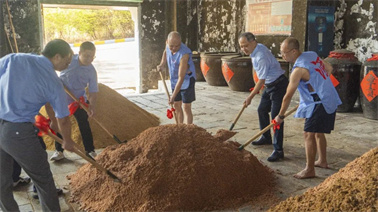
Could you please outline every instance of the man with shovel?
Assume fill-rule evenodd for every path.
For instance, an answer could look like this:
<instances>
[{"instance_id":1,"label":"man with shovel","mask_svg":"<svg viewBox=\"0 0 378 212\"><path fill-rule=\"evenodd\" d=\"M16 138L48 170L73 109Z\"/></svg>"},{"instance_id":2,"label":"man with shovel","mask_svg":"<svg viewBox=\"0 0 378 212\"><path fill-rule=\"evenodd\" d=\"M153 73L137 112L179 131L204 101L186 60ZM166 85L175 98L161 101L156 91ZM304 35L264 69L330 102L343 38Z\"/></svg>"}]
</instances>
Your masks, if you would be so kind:
<instances>
[{"instance_id":1,"label":"man with shovel","mask_svg":"<svg viewBox=\"0 0 378 212\"><path fill-rule=\"evenodd\" d=\"M170 105L174 104L174 107L176 112L178 123L184 123L184 116L185 118L185 124L193 124L193 116L191 107L191 103L195 100L195 85L196 75L195 68L194 64L192 60L192 52L186 45L181 42L181 36L177 31L173 31L169 33L166 43L166 48L163 53L161 63L157 67L157 71L162 71L163 66L168 65L172 90L173 92L169 100Z\"/></svg>"},{"instance_id":2,"label":"man with shovel","mask_svg":"<svg viewBox=\"0 0 378 212\"><path fill-rule=\"evenodd\" d=\"M244 103L246 107L251 104L251 101L264 85L265 88L261 96L261 100L258 108L258 112L260 127L260 131L270 124L269 111L271 114L272 119L277 115L281 107L282 99L285 94L288 83L288 80L284 73L279 63L267 47L257 42L254 35L248 31L240 35L239 40L239 44L241 49L245 54L250 56L252 61L253 67L255 70L259 79L251 93L246 99ZM283 135L284 127L282 123L280 128L275 130L274 135L273 144L274 150L267 160L271 162L275 162L284 157L283 146ZM272 144L270 129L261 136L259 140L251 142L254 145L267 145Z\"/></svg>"},{"instance_id":3,"label":"man with shovel","mask_svg":"<svg viewBox=\"0 0 378 212\"><path fill-rule=\"evenodd\" d=\"M67 89L76 96L77 99L81 98L85 104L84 96L85 98L85 88L88 87L89 95L88 94L89 108L89 114L82 107L75 107L71 112L76 118L86 152L93 158L97 155L94 148L92 132L89 124L88 117L92 117L95 112L96 99L98 90L97 73L92 63L95 57L96 52L96 48L94 44L88 41L81 44L79 54L73 56L70 66L65 70L60 73L60 77ZM49 160L58 161L64 159L63 149L60 143L56 142L55 143L56 150ZM48 104L46 106L46 110L52 122L52 127L54 130L55 123L55 119ZM78 105L67 93L67 97L71 109L74 105ZM61 138L60 133L56 134Z\"/></svg>"},{"instance_id":4,"label":"man with shovel","mask_svg":"<svg viewBox=\"0 0 378 212\"><path fill-rule=\"evenodd\" d=\"M12 178L13 168L13 161L17 162L32 180L37 189L40 199L41 206L43 211L60 211L60 207L55 185L48 161L46 151L42 148L37 135L38 129L33 125L36 116L43 105L50 102L57 118L58 127L64 138L63 147L70 151L74 151L74 143L71 138L71 124L69 118L69 112L67 106L67 100L62 83L56 74L54 70L61 71L67 68L70 63L72 56L72 51L68 43L61 39L57 39L49 42L44 49L41 56L37 55L20 53L12 54L7 55L0 59L0 207L2 211L19 211L19 207L13 196L13 182Z\"/></svg>"},{"instance_id":5,"label":"man with shovel","mask_svg":"<svg viewBox=\"0 0 378 212\"><path fill-rule=\"evenodd\" d=\"M299 49L299 43L297 39L290 37L283 41L280 48L283 59L294 64L290 77L290 82L283 100L281 110L275 119L278 124L283 123L284 115L290 103L295 90L298 89L300 96L300 104L294 117L301 118L305 118L304 133L305 142L306 160L307 161L305 169L293 176L296 178L302 179L315 177L315 166L327 168L326 151L326 139L324 133L330 133L334 128L336 110L341 101L335 88L330 79L330 75L333 69L331 65L321 59L316 53L311 51L302 53ZM317 149L319 157L318 161L315 161Z\"/></svg>"}]
</instances>

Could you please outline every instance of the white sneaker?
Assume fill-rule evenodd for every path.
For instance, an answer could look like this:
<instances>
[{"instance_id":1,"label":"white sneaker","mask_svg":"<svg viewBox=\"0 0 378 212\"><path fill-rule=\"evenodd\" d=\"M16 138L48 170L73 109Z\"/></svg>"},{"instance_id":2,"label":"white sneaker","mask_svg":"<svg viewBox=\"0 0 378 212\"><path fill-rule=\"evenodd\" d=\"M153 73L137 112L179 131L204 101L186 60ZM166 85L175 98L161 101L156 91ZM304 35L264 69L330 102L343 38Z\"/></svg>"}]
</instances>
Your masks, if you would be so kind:
<instances>
[{"instance_id":1,"label":"white sneaker","mask_svg":"<svg viewBox=\"0 0 378 212\"><path fill-rule=\"evenodd\" d=\"M92 151L88 153L92 158L95 158L97 155L98 154L94 151Z\"/></svg>"},{"instance_id":2,"label":"white sneaker","mask_svg":"<svg viewBox=\"0 0 378 212\"><path fill-rule=\"evenodd\" d=\"M32 180L28 177L26 177L22 178L24 177L19 177L19 179L15 182L13 182L13 187L15 187L19 185L20 185L20 186L29 184L31 181Z\"/></svg>"},{"instance_id":3,"label":"white sneaker","mask_svg":"<svg viewBox=\"0 0 378 212\"><path fill-rule=\"evenodd\" d=\"M51 156L50 160L58 161L64 159L65 157L63 153L64 152L57 151L56 150L52 156Z\"/></svg>"}]
</instances>

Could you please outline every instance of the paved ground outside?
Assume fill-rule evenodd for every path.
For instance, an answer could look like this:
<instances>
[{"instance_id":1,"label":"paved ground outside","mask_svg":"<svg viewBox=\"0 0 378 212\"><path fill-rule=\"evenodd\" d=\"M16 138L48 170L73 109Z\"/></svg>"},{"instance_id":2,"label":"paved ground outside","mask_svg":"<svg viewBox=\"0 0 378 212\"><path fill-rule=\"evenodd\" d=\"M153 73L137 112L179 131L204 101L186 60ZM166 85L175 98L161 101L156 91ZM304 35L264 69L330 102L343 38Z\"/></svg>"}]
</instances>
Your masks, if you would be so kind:
<instances>
[{"instance_id":1,"label":"paved ground outside","mask_svg":"<svg viewBox=\"0 0 378 212\"><path fill-rule=\"evenodd\" d=\"M273 150L273 146L255 146L249 145L245 148L253 153L264 164L273 169L277 177L277 187L276 194L283 200L287 197L303 193L309 188L317 185L351 161L378 145L378 135L376 128L378 121L364 118L361 112L352 113L337 113L335 130L331 134L326 136L328 141L328 147L327 152L330 169L324 169L316 168L316 178L303 180L295 179L292 175L302 170L306 164L303 136L303 119L296 119L291 116L285 120L284 148L285 156L284 160L272 163L266 160ZM228 129L241 108L242 104L248 93L231 91L227 86L221 87L210 86L205 82L196 82L196 88L197 100L193 103L194 123L199 126L204 128L213 133L220 129ZM69 181L65 178L87 162L72 153L66 153L67 158L61 162L50 162L51 168L57 186L64 189L64 195L60 196L62 211L80 211L78 205L69 202ZM157 91L158 92L138 95L134 94L125 96L130 100L142 108L158 116L163 124L173 124L175 120L166 118L167 98L165 92ZM234 129L237 133L232 139L243 144L259 132L257 109L260 98L259 94L253 99L252 103L242 114ZM17 188L14 193L17 201L20 206L21 211L42 211L38 201L32 198L32 185ZM258 209L252 205L238 209L242 211L254 211ZM297 102L292 102L291 108L295 106ZM48 151L49 157L52 155L53 151Z\"/></svg>"},{"instance_id":2,"label":"paved ground outside","mask_svg":"<svg viewBox=\"0 0 378 212\"><path fill-rule=\"evenodd\" d=\"M136 53L137 47L136 42L131 40L126 42L105 44L103 45L96 45L96 57L93 62L93 64L97 71L98 77L98 81L116 90L121 90L125 93L134 93L137 85L137 81L139 76L136 67L135 69L138 55ZM76 55L79 51L79 47L71 47Z\"/></svg>"}]
</instances>

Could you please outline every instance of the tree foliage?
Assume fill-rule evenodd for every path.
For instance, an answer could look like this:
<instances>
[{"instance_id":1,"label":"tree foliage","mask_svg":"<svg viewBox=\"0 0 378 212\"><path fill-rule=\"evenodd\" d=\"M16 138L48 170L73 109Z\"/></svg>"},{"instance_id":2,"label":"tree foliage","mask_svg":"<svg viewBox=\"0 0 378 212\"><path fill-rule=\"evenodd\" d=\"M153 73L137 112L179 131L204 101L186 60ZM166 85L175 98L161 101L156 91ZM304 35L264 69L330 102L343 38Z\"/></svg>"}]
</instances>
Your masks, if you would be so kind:
<instances>
[{"instance_id":1,"label":"tree foliage","mask_svg":"<svg viewBox=\"0 0 378 212\"><path fill-rule=\"evenodd\" d=\"M134 37L134 23L131 17L130 11L111 10L105 9L98 10L78 9L47 8L46 8L43 9L45 40L49 41L56 38L60 38L65 40L70 43L80 42L86 40L103 40L121 38Z\"/></svg>"}]
</instances>

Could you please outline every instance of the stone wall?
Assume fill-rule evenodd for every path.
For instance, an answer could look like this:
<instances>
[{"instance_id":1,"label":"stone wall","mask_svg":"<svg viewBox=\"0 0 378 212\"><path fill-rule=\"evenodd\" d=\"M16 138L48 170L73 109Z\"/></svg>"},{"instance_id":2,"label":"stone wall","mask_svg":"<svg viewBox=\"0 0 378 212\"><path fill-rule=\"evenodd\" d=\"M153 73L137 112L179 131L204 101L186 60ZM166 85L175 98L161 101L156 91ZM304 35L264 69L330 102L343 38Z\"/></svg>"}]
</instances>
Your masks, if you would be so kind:
<instances>
[{"instance_id":1,"label":"stone wall","mask_svg":"<svg viewBox=\"0 0 378 212\"><path fill-rule=\"evenodd\" d=\"M335 49L347 49L354 52L358 58L360 62L363 62L370 57L373 52L378 52L378 28L377 24L378 20L378 1L374 0L338 0L335 15L335 32L334 45Z\"/></svg>"},{"instance_id":2,"label":"stone wall","mask_svg":"<svg viewBox=\"0 0 378 212\"><path fill-rule=\"evenodd\" d=\"M160 62L162 54L164 50L166 37L168 33L174 29L174 17L177 21L177 30L182 36L182 41L193 51L205 52L226 51L238 51L238 35L245 29L245 0L216 1L208 0L178 0L176 9L177 11L177 18L173 14L174 8L173 0L147 0L142 3L142 33L141 37L142 53L142 62L143 90L145 91L149 88L157 88L157 82L160 78L159 74L151 72Z\"/></svg>"},{"instance_id":3,"label":"stone wall","mask_svg":"<svg viewBox=\"0 0 378 212\"><path fill-rule=\"evenodd\" d=\"M177 0L177 30L182 34L183 40L193 51L207 52L220 51L239 51L238 42L238 35L245 30L246 4L245 0L216 1L212 0ZM307 10L308 5L325 3L335 5L335 29L334 44L335 49L344 48L355 52L361 63L373 53L378 51L377 26L378 17L377 13L378 1L374 0L352 0L312 1L293 0L293 11L292 36L298 38L303 50L306 44ZM173 0L144 0L141 6L141 29L140 33L141 45L141 58L142 92L146 92L149 88L157 88L157 82L160 78L158 74L151 72L160 62L167 34L174 29L174 15ZM19 52L32 52L39 53L42 47L39 1L33 0L9 0L9 4L15 29ZM0 56L11 52L4 31L3 22L12 42L13 35L9 25L8 16L4 0L0 0L2 11L0 22ZM279 45L287 36L257 36L258 41L266 45L275 55L279 57Z\"/></svg>"},{"instance_id":4,"label":"stone wall","mask_svg":"<svg viewBox=\"0 0 378 212\"><path fill-rule=\"evenodd\" d=\"M39 6L38 1L32 0L20 0L16 1L15 0L11 1L8 1L15 33L13 34L10 23L8 13L7 7L5 1L1 1L3 10L4 23L5 25L6 31L4 34L4 26L0 30L3 31L5 38L7 38L7 34L12 44L13 52L16 52L17 52L16 46L14 44L14 36L15 36L18 48L18 52L25 52L31 52L39 54L41 50L41 36L39 12ZM10 48L8 40L4 39L7 45L1 48L1 55L7 54L12 52L12 49Z\"/></svg>"},{"instance_id":5,"label":"stone wall","mask_svg":"<svg viewBox=\"0 0 378 212\"><path fill-rule=\"evenodd\" d=\"M4 28L4 24L3 5L3 0L0 0L0 57L5 56L8 51L7 41L5 32Z\"/></svg>"},{"instance_id":6,"label":"stone wall","mask_svg":"<svg viewBox=\"0 0 378 212\"><path fill-rule=\"evenodd\" d=\"M157 82L160 78L159 74L152 71L160 63L163 51L164 51L166 37L171 29L171 5L169 1L161 0L145 0L141 5L141 54L142 84L142 92L146 92L150 88L157 88Z\"/></svg>"},{"instance_id":7,"label":"stone wall","mask_svg":"<svg viewBox=\"0 0 378 212\"><path fill-rule=\"evenodd\" d=\"M214 1L210 0L200 0L198 3L198 30L198 51L203 52L231 51L232 52L238 51L238 35L245 30L245 20L246 10L245 6L246 4L245 0Z\"/></svg>"}]
</instances>

